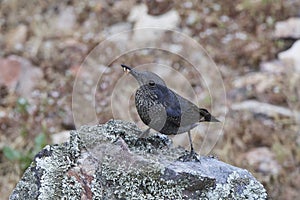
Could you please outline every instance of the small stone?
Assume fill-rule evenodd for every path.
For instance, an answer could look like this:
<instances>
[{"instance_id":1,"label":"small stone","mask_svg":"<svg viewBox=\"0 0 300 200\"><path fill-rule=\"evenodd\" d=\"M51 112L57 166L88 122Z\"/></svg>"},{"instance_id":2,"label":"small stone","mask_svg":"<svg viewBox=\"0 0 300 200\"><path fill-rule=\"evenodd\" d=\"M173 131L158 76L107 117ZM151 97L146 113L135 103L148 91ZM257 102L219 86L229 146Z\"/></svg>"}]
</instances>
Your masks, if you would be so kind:
<instances>
[{"instance_id":1,"label":"small stone","mask_svg":"<svg viewBox=\"0 0 300 200\"><path fill-rule=\"evenodd\" d=\"M9 90L18 92L21 95L25 97L30 97L31 93L36 85L42 77L42 70L32 65L32 63L28 60L24 58L19 56L12 55L4 59L0 59L0 84L3 84L8 87Z\"/></svg>"},{"instance_id":2,"label":"small stone","mask_svg":"<svg viewBox=\"0 0 300 200\"><path fill-rule=\"evenodd\" d=\"M153 15L160 15L165 13L170 10L173 6L174 5L174 1L168 0L148 0L146 2L148 9L148 14Z\"/></svg>"},{"instance_id":3,"label":"small stone","mask_svg":"<svg viewBox=\"0 0 300 200\"><path fill-rule=\"evenodd\" d=\"M282 87L283 77L273 73L271 74L268 72L254 72L235 79L232 84L235 87L229 93L229 97L234 100L240 101L245 100L251 98L256 98L258 101L265 102L272 104L281 105L286 105L286 97L282 91L283 89ZM284 67L282 64L279 68L283 69Z\"/></svg>"},{"instance_id":4,"label":"small stone","mask_svg":"<svg viewBox=\"0 0 300 200\"><path fill-rule=\"evenodd\" d=\"M274 36L277 38L291 38L300 39L300 18L292 17L285 21L280 21L275 24L275 31Z\"/></svg>"},{"instance_id":5,"label":"small stone","mask_svg":"<svg viewBox=\"0 0 300 200\"><path fill-rule=\"evenodd\" d=\"M195 12L197 11L192 11L190 12L189 13L189 14L186 20L187 25L194 25L197 21L199 18L199 13Z\"/></svg>"},{"instance_id":6,"label":"small stone","mask_svg":"<svg viewBox=\"0 0 300 200\"><path fill-rule=\"evenodd\" d=\"M125 22L120 22L122 23L117 23L110 26L104 29L103 34L107 36L108 37L112 35L117 34L121 32L131 30L132 26L131 23ZM125 41L129 39L130 38L125 37L123 38L119 38L119 37L116 39L123 41ZM123 33L122 36L124 35Z\"/></svg>"},{"instance_id":7,"label":"small stone","mask_svg":"<svg viewBox=\"0 0 300 200\"><path fill-rule=\"evenodd\" d=\"M61 11L56 20L56 28L57 32L62 32L66 33L74 31L73 29L74 29L76 21L76 15L73 7L69 6L62 10Z\"/></svg>"},{"instance_id":8,"label":"small stone","mask_svg":"<svg viewBox=\"0 0 300 200\"><path fill-rule=\"evenodd\" d=\"M287 50L278 54L278 57L283 63L289 67L294 67L295 70L299 73L300 73L300 58L299 54L300 50L300 40L297 40L290 49Z\"/></svg>"},{"instance_id":9,"label":"small stone","mask_svg":"<svg viewBox=\"0 0 300 200\"><path fill-rule=\"evenodd\" d=\"M260 64L260 71L269 73L279 75L279 74L283 74L285 71L286 70L284 65L283 64L283 63L278 60L274 60L272 61L264 62Z\"/></svg>"},{"instance_id":10,"label":"small stone","mask_svg":"<svg viewBox=\"0 0 300 200\"><path fill-rule=\"evenodd\" d=\"M24 42L26 41L28 30L27 26L23 24L19 24L15 29L13 29L7 33L6 38L7 43L7 47L10 49L14 49L19 50L23 47Z\"/></svg>"},{"instance_id":11,"label":"small stone","mask_svg":"<svg viewBox=\"0 0 300 200\"><path fill-rule=\"evenodd\" d=\"M5 58L1 58L0 61L0 72L1 70L0 77L0 84L4 84L9 90L13 90L15 89L19 79L21 72L21 64L17 61L13 59Z\"/></svg>"},{"instance_id":12,"label":"small stone","mask_svg":"<svg viewBox=\"0 0 300 200\"><path fill-rule=\"evenodd\" d=\"M65 142L69 141L70 137L70 131L63 131L58 133L52 134L51 133L51 138L52 144L61 144Z\"/></svg>"},{"instance_id":13,"label":"small stone","mask_svg":"<svg viewBox=\"0 0 300 200\"><path fill-rule=\"evenodd\" d=\"M155 28L170 29L175 29L178 25L180 20L180 16L176 10L171 10L167 12L162 15L156 16L152 16L147 13L148 12L147 7L145 4L140 4L140 5L133 7L128 18L128 21L133 22L134 22L134 29L146 28L150 28L146 30L145 31L143 35L139 34L135 34L133 37L139 41L149 41L153 40L159 36L157 31L155 31Z\"/></svg>"},{"instance_id":14,"label":"small stone","mask_svg":"<svg viewBox=\"0 0 300 200\"><path fill-rule=\"evenodd\" d=\"M260 148L256 148L249 151L245 154L245 158L249 164L251 166L252 166L259 172L270 175L276 175L280 172L281 168L281 167L278 163L275 158L275 154L272 152L266 147L258 147Z\"/></svg>"},{"instance_id":15,"label":"small stone","mask_svg":"<svg viewBox=\"0 0 300 200\"><path fill-rule=\"evenodd\" d=\"M254 100L247 100L240 103L236 103L232 104L231 108L236 111L240 110L245 111L249 111L255 114L262 114L269 117L274 118L278 117L279 116L292 118L296 117L296 121L300 121L300 113L298 112L294 112L291 110L287 108L270 104L256 101Z\"/></svg>"}]
</instances>

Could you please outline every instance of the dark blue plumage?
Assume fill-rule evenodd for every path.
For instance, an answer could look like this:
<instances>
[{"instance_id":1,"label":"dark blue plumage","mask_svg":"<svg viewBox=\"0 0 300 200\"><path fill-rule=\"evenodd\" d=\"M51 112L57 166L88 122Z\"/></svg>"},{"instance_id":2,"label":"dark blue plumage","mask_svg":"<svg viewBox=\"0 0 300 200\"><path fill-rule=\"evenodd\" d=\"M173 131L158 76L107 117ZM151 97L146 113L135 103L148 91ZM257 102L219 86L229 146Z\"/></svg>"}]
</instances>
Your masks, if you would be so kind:
<instances>
[{"instance_id":1,"label":"dark blue plumage","mask_svg":"<svg viewBox=\"0 0 300 200\"><path fill-rule=\"evenodd\" d=\"M142 121L151 128L163 134L170 135L174 135L186 132L188 132L191 146L191 151L190 155L191 157L195 156L190 134L190 130L197 126L201 122L207 121L208 122L218 122L218 120L214 117L205 109L199 108L194 104L176 93L167 87L164 81L157 75L151 72L145 71L139 71L131 68L125 65L122 65L123 69L131 74L138 81L139 85L135 95L135 104L139 115Z\"/></svg>"}]
</instances>

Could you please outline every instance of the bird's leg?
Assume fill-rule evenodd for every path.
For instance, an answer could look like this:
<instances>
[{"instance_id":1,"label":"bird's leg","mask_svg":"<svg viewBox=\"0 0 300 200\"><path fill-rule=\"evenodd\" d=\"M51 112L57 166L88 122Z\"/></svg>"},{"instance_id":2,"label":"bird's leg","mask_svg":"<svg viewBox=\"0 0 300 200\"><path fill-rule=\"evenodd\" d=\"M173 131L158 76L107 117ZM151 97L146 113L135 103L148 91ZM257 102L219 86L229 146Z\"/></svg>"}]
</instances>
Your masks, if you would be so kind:
<instances>
[{"instance_id":1,"label":"bird's leg","mask_svg":"<svg viewBox=\"0 0 300 200\"><path fill-rule=\"evenodd\" d=\"M183 162L188 162L192 161L196 162L200 162L200 161L197 154L194 150L192 140L191 134L189 129L188 134L190 145L190 149L191 147L190 153L182 156L177 159Z\"/></svg>"},{"instance_id":2,"label":"bird's leg","mask_svg":"<svg viewBox=\"0 0 300 200\"><path fill-rule=\"evenodd\" d=\"M198 160L198 155L194 150L192 139L190 130L189 129L188 134L190 145L191 150L190 148L190 154L188 160L189 161L195 161L200 162L199 158Z\"/></svg>"},{"instance_id":3,"label":"bird's leg","mask_svg":"<svg viewBox=\"0 0 300 200\"><path fill-rule=\"evenodd\" d=\"M191 148L190 153L191 155L195 153L194 150L192 140L191 134L189 129L188 134L190 145L190 150Z\"/></svg>"},{"instance_id":4,"label":"bird's leg","mask_svg":"<svg viewBox=\"0 0 300 200\"><path fill-rule=\"evenodd\" d=\"M140 138L144 138L144 137L149 135L150 131L150 128L149 128L144 131L142 133L139 137Z\"/></svg>"}]
</instances>

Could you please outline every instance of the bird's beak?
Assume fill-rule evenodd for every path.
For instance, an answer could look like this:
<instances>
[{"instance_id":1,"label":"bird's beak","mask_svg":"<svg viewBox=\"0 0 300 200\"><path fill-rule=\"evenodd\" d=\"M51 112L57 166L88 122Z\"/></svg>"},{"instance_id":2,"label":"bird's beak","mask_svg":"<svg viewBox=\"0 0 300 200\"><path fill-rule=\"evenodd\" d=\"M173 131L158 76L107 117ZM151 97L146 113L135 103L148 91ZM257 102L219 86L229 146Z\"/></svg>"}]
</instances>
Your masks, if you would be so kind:
<instances>
[{"instance_id":1,"label":"bird's beak","mask_svg":"<svg viewBox=\"0 0 300 200\"><path fill-rule=\"evenodd\" d=\"M214 117L212 115L210 121L211 122L222 122L220 121Z\"/></svg>"},{"instance_id":2,"label":"bird's beak","mask_svg":"<svg viewBox=\"0 0 300 200\"><path fill-rule=\"evenodd\" d=\"M123 71L127 74L131 72L132 69L130 67L123 64L120 65L123 67Z\"/></svg>"},{"instance_id":3,"label":"bird's beak","mask_svg":"<svg viewBox=\"0 0 300 200\"><path fill-rule=\"evenodd\" d=\"M127 74L129 73L136 79L139 84L139 85L143 85L144 84L142 79L143 75L143 73L142 73L137 70L135 70L135 69L123 64L120 65L123 67L123 71Z\"/></svg>"},{"instance_id":4,"label":"bird's beak","mask_svg":"<svg viewBox=\"0 0 300 200\"><path fill-rule=\"evenodd\" d=\"M139 84L142 84L142 81L141 83L139 76L140 78L140 73L136 70L126 65L122 64L120 65L123 67L123 71L127 74L129 74L129 73L137 80Z\"/></svg>"}]
</instances>

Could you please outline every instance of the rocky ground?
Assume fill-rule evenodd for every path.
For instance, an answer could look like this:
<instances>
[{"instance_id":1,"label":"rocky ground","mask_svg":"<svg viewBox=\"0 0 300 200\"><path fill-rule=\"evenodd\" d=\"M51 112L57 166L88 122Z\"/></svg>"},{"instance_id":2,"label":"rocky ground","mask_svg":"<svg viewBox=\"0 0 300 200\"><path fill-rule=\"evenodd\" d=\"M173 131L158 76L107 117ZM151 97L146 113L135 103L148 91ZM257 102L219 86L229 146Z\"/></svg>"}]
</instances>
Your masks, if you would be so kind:
<instances>
[{"instance_id":1,"label":"rocky ground","mask_svg":"<svg viewBox=\"0 0 300 200\"><path fill-rule=\"evenodd\" d=\"M209 154L213 154L223 161L239 167L248 169L267 189L270 199L296 199L300 186L300 134L299 130L300 94L299 84L300 80L299 41L300 35L299 17L300 3L292 0L267 1L263 0L251 1L246 0L230 1L115 1L93 1L83 2L74 0L63 2L58 1L53 3L28 1L0 1L0 163L0 192L6 200L34 156L45 144L61 142L67 131L75 128L76 124L73 119L72 101L73 87L76 76L92 79L80 69L80 65L95 47L110 35L134 28L153 26L172 29L184 33L202 45L217 65L221 73L227 99L221 106L213 105L216 115L225 109L228 114L221 120L225 122L220 139ZM132 54L128 53L110 64L96 63L99 68L105 72L95 95L97 102L96 110L97 122L103 123L115 116L110 106L112 94L118 80L124 74L116 65L121 61L134 66L142 63L153 62L161 62L172 67L187 77L204 106L210 105L204 88L188 69L188 63L173 55L148 51ZM188 148L188 142L184 134L173 138L174 143ZM200 134L194 134L195 145L201 146L204 136ZM112 47L102 54L108 56L124 46ZM171 41L167 34L157 40L164 43ZM176 81L166 74L166 81L176 85ZM146 35L139 38L144 42L152 36ZM220 90L216 87L209 92L215 95ZM212 75L207 81L215 82L216 77ZM182 46L171 45L170 48L177 50ZM223 95L215 101L222 102ZM138 120L133 114L133 119Z\"/></svg>"}]
</instances>

